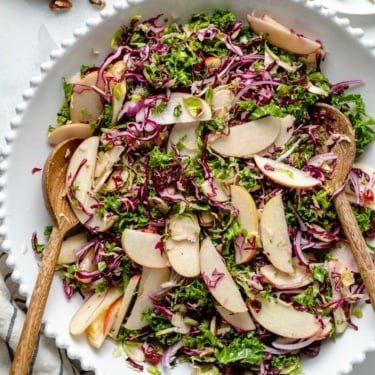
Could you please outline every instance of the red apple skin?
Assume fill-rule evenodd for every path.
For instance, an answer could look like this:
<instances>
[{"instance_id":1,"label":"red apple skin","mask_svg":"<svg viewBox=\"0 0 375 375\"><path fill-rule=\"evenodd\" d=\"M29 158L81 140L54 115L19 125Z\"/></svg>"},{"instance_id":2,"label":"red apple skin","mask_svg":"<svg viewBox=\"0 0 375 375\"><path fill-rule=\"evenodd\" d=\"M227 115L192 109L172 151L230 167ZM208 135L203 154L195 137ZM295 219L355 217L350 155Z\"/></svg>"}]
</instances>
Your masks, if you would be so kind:
<instances>
[{"instance_id":1,"label":"red apple skin","mask_svg":"<svg viewBox=\"0 0 375 375\"><path fill-rule=\"evenodd\" d=\"M254 155L254 160L257 166L264 176L268 178L279 185L284 186L289 188L300 189L305 189L312 188L321 184L321 181L313 177L307 173L301 170L284 163L268 158L257 155Z\"/></svg>"},{"instance_id":2,"label":"red apple skin","mask_svg":"<svg viewBox=\"0 0 375 375\"><path fill-rule=\"evenodd\" d=\"M108 334L111 328L112 323L113 323L117 313L121 304L122 297L120 297L109 307L106 314L104 318L103 329L103 334L106 335Z\"/></svg>"},{"instance_id":3,"label":"red apple skin","mask_svg":"<svg viewBox=\"0 0 375 375\"><path fill-rule=\"evenodd\" d=\"M321 44L313 40L297 34L275 20L268 16L257 17L248 14L247 19L254 32L258 34L267 34L267 41L274 46L284 49L292 53L303 55L308 55L317 51L321 48Z\"/></svg>"},{"instance_id":4,"label":"red apple skin","mask_svg":"<svg viewBox=\"0 0 375 375\"><path fill-rule=\"evenodd\" d=\"M249 311L243 299L238 287L228 270L224 261L220 254L215 247L210 237L206 237L202 242L200 252L200 260L202 277L208 289L217 302L229 311L235 313L239 313Z\"/></svg>"}]
</instances>

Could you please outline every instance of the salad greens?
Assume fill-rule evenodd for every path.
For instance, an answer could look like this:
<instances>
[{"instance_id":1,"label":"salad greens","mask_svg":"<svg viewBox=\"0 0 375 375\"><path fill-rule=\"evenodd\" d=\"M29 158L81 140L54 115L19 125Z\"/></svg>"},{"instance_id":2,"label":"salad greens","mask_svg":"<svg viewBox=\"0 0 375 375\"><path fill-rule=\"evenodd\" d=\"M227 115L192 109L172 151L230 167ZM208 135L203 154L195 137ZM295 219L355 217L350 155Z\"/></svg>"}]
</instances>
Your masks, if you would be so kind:
<instances>
[{"instance_id":1,"label":"salad greens","mask_svg":"<svg viewBox=\"0 0 375 375\"><path fill-rule=\"evenodd\" d=\"M173 264L171 256L174 243L198 243L208 238L219 253L247 308L254 328L243 329L220 312L217 306L224 303L215 293L224 274L217 270L208 276L202 271L189 278L172 268L167 279L154 286L147 296L146 308L141 311L139 330L126 325L126 317L112 339L121 345L132 367L157 374L179 362L190 362L196 374L302 374L301 355L318 355L321 340L339 335L348 327L355 327L352 317L363 294L363 284L352 259L332 203L332 193L324 183L334 167L334 158L319 130L325 115L313 106L317 101L332 104L349 117L355 130L358 158L375 138L374 130L375 118L368 117L362 97L347 90L355 82L331 83L325 74L322 56L309 65L303 62L304 55L289 52L270 43L266 34L256 34L249 24L239 21L231 11L217 10L211 14L197 13L184 25L163 19L162 14L146 20L137 15L114 33L111 43L112 51L99 67L83 65L78 81L63 80L65 99L56 119L59 126L72 126L77 116L92 129L92 136L100 139L97 158L97 168L90 187L90 198L96 203L87 206L75 196L75 207L88 215L82 226L84 240L76 246L73 261L60 260L59 269L66 295L102 293L113 288L126 292L134 277L148 269L135 261L124 246L124 231L131 229L143 234L159 236L156 249ZM222 154L215 149L216 138L228 136L234 127L269 117L272 121L288 118L292 120L285 128L287 137L279 146L273 142L258 154L304 171L318 183L307 187L285 186L264 174L252 157ZM278 268L262 247L262 231L252 232L241 223L240 211L231 201L230 189L232 184L244 188L254 201L259 217L272 197L280 194L290 243L290 255L295 274L287 274ZM348 192L353 198L353 209L362 231L368 237L374 236L375 220L373 192L374 172L357 169L351 174ZM267 301L290 311L307 313L319 327L311 337L294 337L280 334L273 321L265 323L261 313ZM99 96L100 114L93 119L86 117L89 111L75 108L82 92ZM104 230L90 223L93 216L109 225ZM69 194L78 194L82 186L71 184ZM287 331L295 322L289 322L286 315L283 329ZM83 156L76 177L88 159ZM238 260L237 255L249 254L245 261ZM286 168L284 173L293 179L294 173ZM238 319L240 312L233 311L228 314ZM95 77L94 84L81 80ZM142 295L142 277L137 296ZM180 125L184 117L192 119ZM102 313L93 324L104 318ZM112 305L107 312L120 307Z\"/></svg>"}]
</instances>

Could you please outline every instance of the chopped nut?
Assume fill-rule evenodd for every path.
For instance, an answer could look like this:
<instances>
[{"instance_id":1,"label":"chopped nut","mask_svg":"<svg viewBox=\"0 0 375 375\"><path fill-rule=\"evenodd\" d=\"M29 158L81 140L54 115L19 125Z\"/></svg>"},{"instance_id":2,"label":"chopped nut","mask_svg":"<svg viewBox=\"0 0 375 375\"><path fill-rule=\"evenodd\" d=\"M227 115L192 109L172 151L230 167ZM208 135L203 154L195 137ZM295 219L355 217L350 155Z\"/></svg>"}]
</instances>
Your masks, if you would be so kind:
<instances>
[{"instance_id":1,"label":"chopped nut","mask_svg":"<svg viewBox=\"0 0 375 375\"><path fill-rule=\"evenodd\" d=\"M49 7L54 10L67 9L72 7L72 3L68 0L53 0L49 2Z\"/></svg>"},{"instance_id":2,"label":"chopped nut","mask_svg":"<svg viewBox=\"0 0 375 375\"><path fill-rule=\"evenodd\" d=\"M106 2L103 0L89 0L90 3L96 5L97 5L101 8L104 8L106 6Z\"/></svg>"},{"instance_id":3,"label":"chopped nut","mask_svg":"<svg viewBox=\"0 0 375 375\"><path fill-rule=\"evenodd\" d=\"M53 10L60 10L72 8L73 5L72 5L71 1L67 0L52 0L51 2L50 0L49 7ZM104 8L106 6L106 2L103 0L89 0L90 3L99 6L100 8Z\"/></svg>"}]
</instances>

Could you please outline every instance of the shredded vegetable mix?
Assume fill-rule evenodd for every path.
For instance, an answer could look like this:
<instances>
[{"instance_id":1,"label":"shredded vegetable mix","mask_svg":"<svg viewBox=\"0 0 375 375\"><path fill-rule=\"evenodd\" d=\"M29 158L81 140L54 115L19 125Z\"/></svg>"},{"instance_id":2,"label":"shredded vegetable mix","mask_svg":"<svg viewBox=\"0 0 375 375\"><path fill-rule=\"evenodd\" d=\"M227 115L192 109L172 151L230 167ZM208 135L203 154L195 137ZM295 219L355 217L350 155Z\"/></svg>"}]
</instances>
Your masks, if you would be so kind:
<instances>
[{"instance_id":1,"label":"shredded vegetable mix","mask_svg":"<svg viewBox=\"0 0 375 375\"><path fill-rule=\"evenodd\" d=\"M333 339L348 329L357 329L352 317L361 315L359 301L365 301L364 288L332 203L333 194L325 183L335 167L336 156L331 150L338 137L333 132L324 138L320 128L328 113L313 105L318 102L330 103L348 116L355 130L358 158L374 139L374 119L367 115L362 98L349 89L361 81L332 83L324 73L324 60L329 58L322 43L295 33L268 15L249 15L246 22L238 21L230 11L218 10L210 14L196 13L186 25L170 22L161 15L145 20L135 16L114 33L111 43L112 50L100 66L82 66L79 75L63 81L65 100L57 116L58 126L50 128L49 140L52 145L71 137L82 137L82 144L74 153L68 168L67 193L71 206L82 224L80 232L64 241L58 266L67 298L77 293L85 297L69 328L72 335L86 335L89 343L98 349L107 338L117 343L130 366L156 374L181 362L189 362L195 374L302 374L302 356L317 356L323 339ZM374 169L355 163L345 188L362 231L367 239L375 235Z\"/></svg>"}]
</instances>

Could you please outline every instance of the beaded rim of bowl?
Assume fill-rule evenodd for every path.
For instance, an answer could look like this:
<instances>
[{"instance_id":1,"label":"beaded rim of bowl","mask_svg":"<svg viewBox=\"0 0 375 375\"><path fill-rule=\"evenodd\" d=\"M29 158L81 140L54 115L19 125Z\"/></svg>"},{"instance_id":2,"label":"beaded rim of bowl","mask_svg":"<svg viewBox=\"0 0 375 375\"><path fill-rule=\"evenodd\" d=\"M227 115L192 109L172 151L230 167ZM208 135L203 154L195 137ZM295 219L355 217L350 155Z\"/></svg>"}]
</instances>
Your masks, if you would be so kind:
<instances>
[{"instance_id":1,"label":"beaded rim of bowl","mask_svg":"<svg viewBox=\"0 0 375 375\"><path fill-rule=\"evenodd\" d=\"M10 121L10 128L5 137L6 144L0 152L0 238L2 249L8 254L7 259L7 265L13 269L12 274L12 279L19 284L19 288L20 294L24 295L28 300L31 296L29 289L22 281L22 275L15 262L12 252L12 246L7 236L6 215L4 204L6 199L4 191L7 184L7 178L8 160L12 153L12 143L16 141L17 137L17 130L21 127L23 115L27 107L37 88L42 82L54 65L66 52L70 47L76 43L79 39L97 26L117 13L125 10L131 5L144 2L141 0L129 0L127 1L119 1L112 6L101 10L98 17L88 19L83 26L75 29L71 38L67 39L62 42L60 47L51 51L49 56L49 60L44 62L40 66L40 74L35 76L30 79L30 87L23 92L22 100L16 107L16 116ZM330 19L336 24L345 29L352 35L375 56L375 41L370 40L365 37L364 32L361 28L353 28L347 18L339 17L334 10L324 7L319 1L311 0L288 0L291 2L297 3L316 10L326 17ZM83 369L95 371L97 375L103 375L96 367L94 363L90 363L78 353L71 351L64 339L60 337L53 324L45 318L43 322L45 323L44 332L47 336L55 338L57 347L67 349L68 355L71 359L78 359L81 363ZM366 352L375 351L375 340L373 340L363 353L358 353L356 357L349 363L344 365L337 373L332 375L348 374L352 371L353 365L364 361L366 357Z\"/></svg>"}]
</instances>

